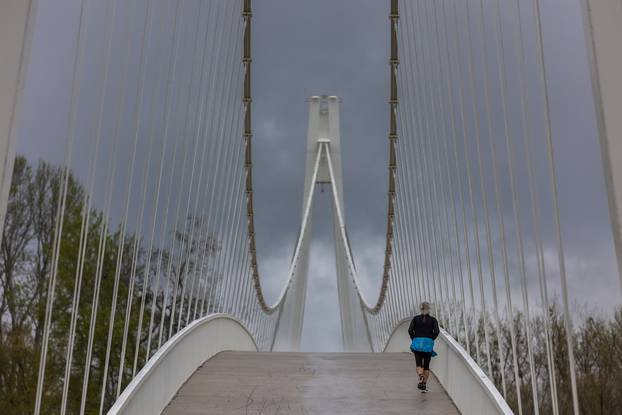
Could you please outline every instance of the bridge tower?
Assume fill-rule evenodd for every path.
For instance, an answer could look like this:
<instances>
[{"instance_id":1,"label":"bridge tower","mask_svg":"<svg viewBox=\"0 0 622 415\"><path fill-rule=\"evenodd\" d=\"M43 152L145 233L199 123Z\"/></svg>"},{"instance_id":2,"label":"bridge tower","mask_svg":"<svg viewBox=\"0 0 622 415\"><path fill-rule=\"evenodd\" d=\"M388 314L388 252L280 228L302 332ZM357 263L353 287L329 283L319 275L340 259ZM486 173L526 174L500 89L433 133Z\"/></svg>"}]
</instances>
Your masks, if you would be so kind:
<instances>
[{"instance_id":1,"label":"bridge tower","mask_svg":"<svg viewBox=\"0 0 622 415\"><path fill-rule=\"evenodd\" d=\"M0 59L3 63L0 73L0 235L2 234L13 169L18 136L20 116L27 69L29 62L38 1L34 0L7 0L0 4L0 55Z\"/></svg>"},{"instance_id":2,"label":"bridge tower","mask_svg":"<svg viewBox=\"0 0 622 415\"><path fill-rule=\"evenodd\" d=\"M311 201L317 183L330 184L333 190L333 226L338 294L341 322L343 351L372 351L368 337L368 330L361 304L356 292L347 256L350 247L342 236L344 206L341 162L339 97L335 96L314 96L309 99L309 117L302 219L302 227L306 224L309 229L312 223L312 213L305 208ZM282 308L273 350L278 351L298 350L302 332L309 268L310 232L301 232L302 244L298 265L285 304Z\"/></svg>"}]
</instances>

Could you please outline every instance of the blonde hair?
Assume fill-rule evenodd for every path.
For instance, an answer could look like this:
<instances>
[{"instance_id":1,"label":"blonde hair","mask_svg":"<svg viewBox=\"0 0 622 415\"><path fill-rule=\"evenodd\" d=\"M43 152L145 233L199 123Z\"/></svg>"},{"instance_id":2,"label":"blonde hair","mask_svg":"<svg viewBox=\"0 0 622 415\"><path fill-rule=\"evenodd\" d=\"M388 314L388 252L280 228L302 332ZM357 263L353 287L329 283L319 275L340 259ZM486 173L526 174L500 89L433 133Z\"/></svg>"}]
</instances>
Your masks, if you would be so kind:
<instances>
[{"instance_id":1,"label":"blonde hair","mask_svg":"<svg viewBox=\"0 0 622 415\"><path fill-rule=\"evenodd\" d=\"M430 314L432 307L432 306L430 303L426 302L422 302L419 307L419 309L421 312L421 313L425 315Z\"/></svg>"}]
</instances>

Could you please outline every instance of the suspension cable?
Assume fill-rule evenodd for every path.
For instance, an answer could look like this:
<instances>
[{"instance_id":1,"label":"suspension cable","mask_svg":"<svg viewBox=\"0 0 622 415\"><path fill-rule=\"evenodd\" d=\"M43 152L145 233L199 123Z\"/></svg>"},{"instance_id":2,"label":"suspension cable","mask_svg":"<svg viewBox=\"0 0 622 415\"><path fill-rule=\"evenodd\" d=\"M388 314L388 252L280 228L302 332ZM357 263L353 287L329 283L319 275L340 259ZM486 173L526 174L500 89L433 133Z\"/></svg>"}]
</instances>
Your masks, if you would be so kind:
<instances>
[{"instance_id":1,"label":"suspension cable","mask_svg":"<svg viewBox=\"0 0 622 415\"><path fill-rule=\"evenodd\" d=\"M544 54L544 43L542 31L542 22L540 8L540 0L534 0L533 6L536 31L538 62L542 94L544 102L544 111L548 166L551 185L551 195L554 213L556 240L564 314L564 320L566 332L567 349L571 384L571 389L574 415L579 415L579 405L576 375L576 366L574 353L572 320L570 314L566 271L558 195L558 187L556 175L553 140L547 70Z\"/></svg>"}]
</instances>

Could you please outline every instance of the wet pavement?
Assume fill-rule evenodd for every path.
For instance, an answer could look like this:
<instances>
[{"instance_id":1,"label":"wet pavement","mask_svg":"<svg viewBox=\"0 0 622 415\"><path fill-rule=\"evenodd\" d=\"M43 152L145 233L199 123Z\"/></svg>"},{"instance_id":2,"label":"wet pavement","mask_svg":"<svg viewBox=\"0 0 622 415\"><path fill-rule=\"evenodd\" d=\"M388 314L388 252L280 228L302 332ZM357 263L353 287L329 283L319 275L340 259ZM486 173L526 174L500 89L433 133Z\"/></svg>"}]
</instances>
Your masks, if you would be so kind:
<instances>
[{"instance_id":1,"label":"wet pavement","mask_svg":"<svg viewBox=\"0 0 622 415\"><path fill-rule=\"evenodd\" d=\"M296 414L300 415L323 414L331 415L350 414L362 415L373 414L455 415L460 414L436 379L431 377L428 383L429 393L423 394L416 389L417 380L414 358L406 353L278 353L222 352L201 366L181 389L162 414L171 415L199 414L220 415L281 415Z\"/></svg>"}]
</instances>

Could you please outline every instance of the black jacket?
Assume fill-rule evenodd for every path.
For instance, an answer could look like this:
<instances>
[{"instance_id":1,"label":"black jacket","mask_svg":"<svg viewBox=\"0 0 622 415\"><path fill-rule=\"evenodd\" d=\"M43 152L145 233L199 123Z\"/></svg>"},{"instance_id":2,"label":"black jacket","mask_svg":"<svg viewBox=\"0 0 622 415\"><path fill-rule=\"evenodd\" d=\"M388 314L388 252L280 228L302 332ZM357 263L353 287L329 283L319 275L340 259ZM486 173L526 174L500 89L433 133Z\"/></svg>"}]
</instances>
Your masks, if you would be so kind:
<instances>
[{"instance_id":1,"label":"black jacket","mask_svg":"<svg viewBox=\"0 0 622 415\"><path fill-rule=\"evenodd\" d=\"M423 337L427 338L436 339L440 332L437 320L433 317L429 315L425 315L421 314L414 317L409 327L408 332L410 336L411 340L415 337Z\"/></svg>"}]
</instances>

